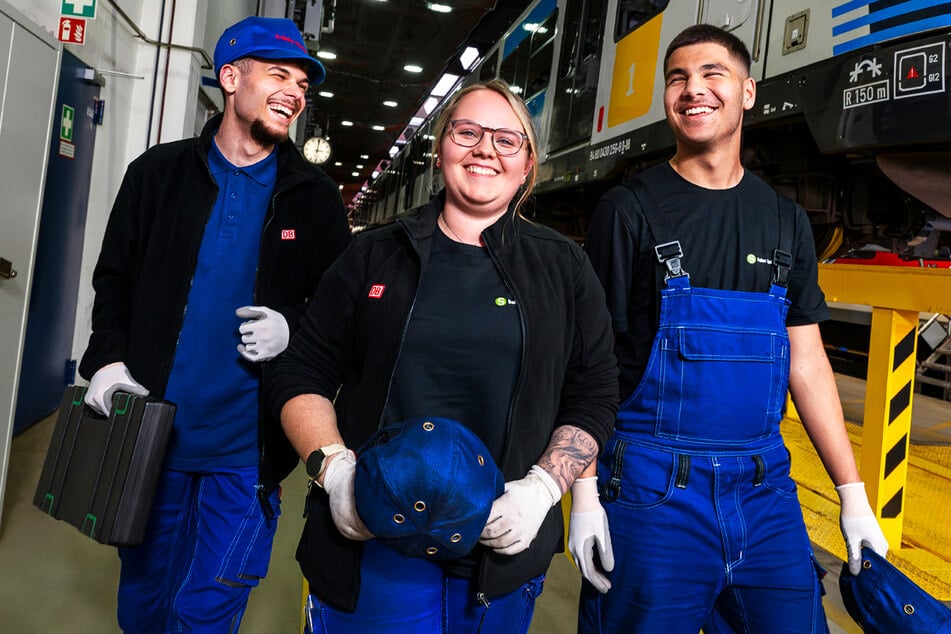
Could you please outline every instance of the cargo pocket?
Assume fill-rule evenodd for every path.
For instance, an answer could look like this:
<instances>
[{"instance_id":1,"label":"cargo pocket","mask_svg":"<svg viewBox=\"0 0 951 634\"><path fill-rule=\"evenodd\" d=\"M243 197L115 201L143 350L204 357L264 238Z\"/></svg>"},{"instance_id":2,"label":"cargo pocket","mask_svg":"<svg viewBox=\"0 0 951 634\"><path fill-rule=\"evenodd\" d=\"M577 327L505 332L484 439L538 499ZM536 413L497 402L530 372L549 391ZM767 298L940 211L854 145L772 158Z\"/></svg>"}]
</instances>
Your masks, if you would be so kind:
<instances>
[{"instance_id":1,"label":"cargo pocket","mask_svg":"<svg viewBox=\"0 0 951 634\"><path fill-rule=\"evenodd\" d=\"M231 587L256 587L267 574L273 541L281 511L280 490L278 486L269 496L271 507L274 511L274 519L267 519L257 498L252 499L249 508L240 522L233 539L224 556L216 578L218 582Z\"/></svg>"}]
</instances>

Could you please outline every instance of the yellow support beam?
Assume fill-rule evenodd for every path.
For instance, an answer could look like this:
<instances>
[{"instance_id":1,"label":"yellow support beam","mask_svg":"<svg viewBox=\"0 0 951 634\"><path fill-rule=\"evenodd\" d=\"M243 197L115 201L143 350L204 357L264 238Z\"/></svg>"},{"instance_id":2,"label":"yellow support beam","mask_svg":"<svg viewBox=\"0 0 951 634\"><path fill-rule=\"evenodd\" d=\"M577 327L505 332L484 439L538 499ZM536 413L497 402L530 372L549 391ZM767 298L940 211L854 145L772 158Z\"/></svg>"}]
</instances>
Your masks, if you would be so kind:
<instances>
[{"instance_id":1,"label":"yellow support beam","mask_svg":"<svg viewBox=\"0 0 951 634\"><path fill-rule=\"evenodd\" d=\"M946 269L842 264L819 264L819 284L825 294L827 301L856 304L932 313L951 314L951 271Z\"/></svg>"},{"instance_id":2,"label":"yellow support beam","mask_svg":"<svg viewBox=\"0 0 951 634\"><path fill-rule=\"evenodd\" d=\"M916 348L919 313L915 311L900 311L875 307L872 316L860 469L871 505L879 518L881 527L893 550L901 547L905 501L913 393L916 367Z\"/></svg>"},{"instance_id":3,"label":"yellow support beam","mask_svg":"<svg viewBox=\"0 0 951 634\"><path fill-rule=\"evenodd\" d=\"M872 316L860 467L870 500L892 549L900 549L904 513L916 359L917 332L920 312L951 314L951 273L947 269L833 264L819 264L819 283L828 301L872 306Z\"/></svg>"}]
</instances>

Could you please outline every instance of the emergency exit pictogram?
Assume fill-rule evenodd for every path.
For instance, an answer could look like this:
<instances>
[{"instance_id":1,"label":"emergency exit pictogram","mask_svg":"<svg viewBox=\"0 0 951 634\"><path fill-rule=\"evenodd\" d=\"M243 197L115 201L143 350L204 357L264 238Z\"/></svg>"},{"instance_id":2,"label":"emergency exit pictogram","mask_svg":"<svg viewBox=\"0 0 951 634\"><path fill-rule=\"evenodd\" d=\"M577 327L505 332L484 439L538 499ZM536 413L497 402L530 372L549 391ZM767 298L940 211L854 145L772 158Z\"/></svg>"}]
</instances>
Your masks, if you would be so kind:
<instances>
[{"instance_id":1,"label":"emergency exit pictogram","mask_svg":"<svg viewBox=\"0 0 951 634\"><path fill-rule=\"evenodd\" d=\"M84 18L94 19L96 14L96 0L62 0L61 11L61 16L74 16Z\"/></svg>"}]
</instances>

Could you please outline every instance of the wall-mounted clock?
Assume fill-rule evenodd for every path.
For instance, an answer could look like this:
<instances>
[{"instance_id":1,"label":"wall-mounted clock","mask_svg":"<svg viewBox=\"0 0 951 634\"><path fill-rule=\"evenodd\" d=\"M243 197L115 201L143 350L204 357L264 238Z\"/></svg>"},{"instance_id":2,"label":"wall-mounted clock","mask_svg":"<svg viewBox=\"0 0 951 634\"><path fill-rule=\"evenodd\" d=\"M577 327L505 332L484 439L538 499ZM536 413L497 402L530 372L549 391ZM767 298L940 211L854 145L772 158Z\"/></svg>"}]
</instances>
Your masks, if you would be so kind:
<instances>
[{"instance_id":1,"label":"wall-mounted clock","mask_svg":"<svg viewBox=\"0 0 951 634\"><path fill-rule=\"evenodd\" d=\"M325 163L331 155L332 149L328 140L318 136L309 138L305 142L302 149L305 159L315 164L319 165Z\"/></svg>"}]
</instances>

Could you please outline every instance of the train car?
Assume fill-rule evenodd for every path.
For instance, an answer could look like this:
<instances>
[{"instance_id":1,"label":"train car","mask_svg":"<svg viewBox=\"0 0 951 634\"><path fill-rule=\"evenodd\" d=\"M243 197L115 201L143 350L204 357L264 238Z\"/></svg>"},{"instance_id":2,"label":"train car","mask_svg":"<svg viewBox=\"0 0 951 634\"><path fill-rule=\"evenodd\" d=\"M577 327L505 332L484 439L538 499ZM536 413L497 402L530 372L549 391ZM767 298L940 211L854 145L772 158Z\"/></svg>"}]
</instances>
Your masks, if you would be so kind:
<instances>
[{"instance_id":1,"label":"train car","mask_svg":"<svg viewBox=\"0 0 951 634\"><path fill-rule=\"evenodd\" d=\"M730 30L746 43L753 57L751 73L757 84L757 102L744 121L744 164L804 207L812 220L820 258L825 259L861 245L875 244L907 258L947 258L951 223L951 108L948 86L951 2L930 0L834 0L826 4L805 0L536 0L458 85L500 76L524 97L535 119L540 141L540 176L534 201L535 219L583 241L589 216L600 194L643 168L672 155L674 140L663 117L663 60L666 45L683 27L707 22ZM402 148L355 202L354 217L358 226L385 223L426 201L441 183L432 163L433 122L439 107L409 123L399 142Z\"/></svg>"}]
</instances>

